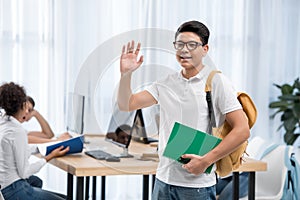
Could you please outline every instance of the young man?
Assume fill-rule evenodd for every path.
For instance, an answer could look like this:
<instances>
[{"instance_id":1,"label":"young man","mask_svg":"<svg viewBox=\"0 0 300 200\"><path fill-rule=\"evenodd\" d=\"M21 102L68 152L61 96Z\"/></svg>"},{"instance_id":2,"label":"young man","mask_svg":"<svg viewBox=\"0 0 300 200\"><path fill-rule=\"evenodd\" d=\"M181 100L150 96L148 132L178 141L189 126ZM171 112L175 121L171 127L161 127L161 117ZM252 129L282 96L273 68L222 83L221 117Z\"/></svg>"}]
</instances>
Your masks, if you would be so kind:
<instances>
[{"instance_id":1,"label":"young man","mask_svg":"<svg viewBox=\"0 0 300 200\"><path fill-rule=\"evenodd\" d=\"M183 155L183 157L192 159L186 164L181 164L162 156L162 153L166 145L173 126L176 121L205 132L209 129L209 119L208 108L205 96L205 83L209 74L212 70L210 66L205 66L202 61L209 49L208 43L209 35L209 31L205 25L197 21L190 21L181 25L178 29L175 35L174 47L176 50L176 59L181 66L182 70L154 83L145 90L135 94L132 93L130 83L132 74L143 62L143 55L137 60L141 45L139 42L135 50L134 41L128 43L127 47L123 46L120 62L121 79L120 80L118 96L118 103L121 110L130 111L150 106L156 104L160 104L160 116L159 153L160 157L152 199L215 199L215 186L216 180L215 173L208 174L204 172L209 166L233 151L249 137L249 128L245 117L241 107L236 97L236 92L228 79L222 74L216 74L212 82L212 99L217 125L220 126L226 119L233 129L224 140L214 149L205 155L201 156L190 154Z\"/></svg>"}]
</instances>

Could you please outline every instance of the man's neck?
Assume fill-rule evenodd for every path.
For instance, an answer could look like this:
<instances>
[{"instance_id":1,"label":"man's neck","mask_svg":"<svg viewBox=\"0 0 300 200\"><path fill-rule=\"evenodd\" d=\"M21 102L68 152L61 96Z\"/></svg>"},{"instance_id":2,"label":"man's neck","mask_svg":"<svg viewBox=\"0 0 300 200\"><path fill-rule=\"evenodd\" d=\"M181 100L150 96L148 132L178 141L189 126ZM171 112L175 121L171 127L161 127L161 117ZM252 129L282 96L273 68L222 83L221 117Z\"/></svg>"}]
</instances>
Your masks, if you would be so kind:
<instances>
[{"instance_id":1,"label":"man's neck","mask_svg":"<svg viewBox=\"0 0 300 200\"><path fill-rule=\"evenodd\" d=\"M183 69L181 73L182 73L183 77L187 78L185 79L190 79L192 77L196 76L204 67L204 65L202 64L197 67L195 67L187 69Z\"/></svg>"}]
</instances>

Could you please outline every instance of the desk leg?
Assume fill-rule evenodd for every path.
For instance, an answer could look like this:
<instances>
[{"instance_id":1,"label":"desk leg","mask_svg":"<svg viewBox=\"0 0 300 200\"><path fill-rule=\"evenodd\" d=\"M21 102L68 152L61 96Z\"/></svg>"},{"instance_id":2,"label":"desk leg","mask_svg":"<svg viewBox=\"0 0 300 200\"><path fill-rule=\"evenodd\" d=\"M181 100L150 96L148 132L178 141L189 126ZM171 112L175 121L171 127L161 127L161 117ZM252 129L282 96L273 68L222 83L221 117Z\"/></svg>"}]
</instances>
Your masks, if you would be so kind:
<instances>
[{"instance_id":1,"label":"desk leg","mask_svg":"<svg viewBox=\"0 0 300 200\"><path fill-rule=\"evenodd\" d=\"M105 200L105 192L106 182L106 178L107 177L103 176L101 178L101 200Z\"/></svg>"},{"instance_id":2,"label":"desk leg","mask_svg":"<svg viewBox=\"0 0 300 200\"><path fill-rule=\"evenodd\" d=\"M148 200L149 192L149 175L143 175L143 200Z\"/></svg>"},{"instance_id":3,"label":"desk leg","mask_svg":"<svg viewBox=\"0 0 300 200\"><path fill-rule=\"evenodd\" d=\"M249 172L249 176L248 191L248 199L250 200L254 200L255 198L255 172Z\"/></svg>"},{"instance_id":4,"label":"desk leg","mask_svg":"<svg viewBox=\"0 0 300 200\"><path fill-rule=\"evenodd\" d=\"M233 180L232 178L233 184L233 200L238 200L239 198L239 172L233 172Z\"/></svg>"},{"instance_id":5,"label":"desk leg","mask_svg":"<svg viewBox=\"0 0 300 200\"><path fill-rule=\"evenodd\" d=\"M93 176L93 180L92 185L93 183L92 188L92 199L95 200L96 200L96 189L97 177L95 176Z\"/></svg>"},{"instance_id":6,"label":"desk leg","mask_svg":"<svg viewBox=\"0 0 300 200\"><path fill-rule=\"evenodd\" d=\"M152 176L152 193L154 188L156 176L154 173Z\"/></svg>"},{"instance_id":7,"label":"desk leg","mask_svg":"<svg viewBox=\"0 0 300 200\"><path fill-rule=\"evenodd\" d=\"M89 198L89 187L90 177L88 176L86 177L85 178L85 200L88 200Z\"/></svg>"},{"instance_id":8,"label":"desk leg","mask_svg":"<svg viewBox=\"0 0 300 200\"><path fill-rule=\"evenodd\" d=\"M67 199L69 200L73 200L73 175L69 173L67 175Z\"/></svg>"},{"instance_id":9,"label":"desk leg","mask_svg":"<svg viewBox=\"0 0 300 200\"><path fill-rule=\"evenodd\" d=\"M83 194L84 186L83 188L84 182L84 177L77 177L77 184L76 199L79 200L83 200Z\"/></svg>"}]
</instances>

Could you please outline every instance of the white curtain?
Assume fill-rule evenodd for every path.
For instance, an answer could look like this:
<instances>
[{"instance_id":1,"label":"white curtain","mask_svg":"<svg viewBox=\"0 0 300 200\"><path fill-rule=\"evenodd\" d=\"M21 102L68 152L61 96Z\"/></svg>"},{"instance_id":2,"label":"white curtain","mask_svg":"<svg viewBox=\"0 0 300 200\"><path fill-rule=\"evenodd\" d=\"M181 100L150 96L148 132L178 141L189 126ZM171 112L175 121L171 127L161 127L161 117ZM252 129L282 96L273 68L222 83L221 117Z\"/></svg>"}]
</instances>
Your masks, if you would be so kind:
<instances>
[{"instance_id":1,"label":"white curtain","mask_svg":"<svg viewBox=\"0 0 300 200\"><path fill-rule=\"evenodd\" d=\"M243 1L235 0L222 1L212 0L193 0L189 1L171 0L162 1L150 0L139 1L129 0L118 1L92 0L67 0L63 1L55 0L0 0L0 82L15 81L25 86L28 94L35 98L38 110L46 116L56 133L65 131L65 120L67 101L66 95L77 90L87 96L89 113L96 113L92 122L85 128L85 132L104 133L107 127L112 109L114 94L119 79L118 62L118 56L121 51L121 42L141 37L145 48L141 51L145 54L144 68L137 77L137 84L139 89L161 75L180 68L176 62L173 50L168 51L174 38L165 39L173 33L182 22L193 19L201 21L207 25L211 32L209 55L217 67L233 81L238 89L247 91L253 98L259 111L258 119L252 131L252 135L257 135L274 140L283 141L277 130L279 120L270 121L269 117L272 112L268 107L269 102L276 99L279 91L271 84L293 83L300 73L300 41L299 37L300 29L300 2L296 0L264 0ZM141 188L128 192L120 187L115 188L107 185L109 199L115 199L115 193L121 199L141 199ZM90 62L94 65L91 69L95 69L97 76L90 80L89 76L81 78ZM61 186L50 182L49 177L45 185L50 189L65 192L65 181ZM155 31L166 35L150 35L144 38L138 34L146 30L151 32ZM41 175L46 177L55 170L44 169ZM151 40L156 42L160 41L167 46L160 48L158 43L151 46ZM77 86L79 80L86 80L84 88ZM37 124L29 124L27 128L35 128ZM122 181L123 179L111 177L115 181ZM137 188L141 180L137 178ZM92 71L86 74L95 76ZM131 182L134 177L127 177ZM104 52L103 56L96 54Z\"/></svg>"}]
</instances>

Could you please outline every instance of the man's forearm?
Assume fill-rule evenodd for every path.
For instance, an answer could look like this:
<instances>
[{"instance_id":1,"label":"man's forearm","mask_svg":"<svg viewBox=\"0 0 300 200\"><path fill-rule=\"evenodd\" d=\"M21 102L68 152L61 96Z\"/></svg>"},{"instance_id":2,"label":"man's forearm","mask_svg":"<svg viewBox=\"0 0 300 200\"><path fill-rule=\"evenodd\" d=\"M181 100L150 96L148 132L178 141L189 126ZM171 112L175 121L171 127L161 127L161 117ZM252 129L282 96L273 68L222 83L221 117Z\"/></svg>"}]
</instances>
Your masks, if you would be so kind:
<instances>
[{"instance_id":1,"label":"man's forearm","mask_svg":"<svg viewBox=\"0 0 300 200\"><path fill-rule=\"evenodd\" d=\"M230 133L225 137L219 145L207 154L206 155L207 159L211 161L210 164L217 162L220 159L224 157L229 154L235 150L250 137L250 132L246 122L245 121L246 126L239 127L235 129L232 129Z\"/></svg>"},{"instance_id":2,"label":"man's forearm","mask_svg":"<svg viewBox=\"0 0 300 200\"><path fill-rule=\"evenodd\" d=\"M117 102L118 102L119 109L125 111L129 111L130 109L130 98L132 94L131 85L131 79L132 73L127 73L123 75L122 74L120 80L118 94Z\"/></svg>"}]
</instances>

